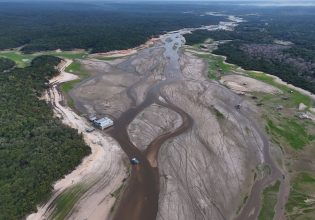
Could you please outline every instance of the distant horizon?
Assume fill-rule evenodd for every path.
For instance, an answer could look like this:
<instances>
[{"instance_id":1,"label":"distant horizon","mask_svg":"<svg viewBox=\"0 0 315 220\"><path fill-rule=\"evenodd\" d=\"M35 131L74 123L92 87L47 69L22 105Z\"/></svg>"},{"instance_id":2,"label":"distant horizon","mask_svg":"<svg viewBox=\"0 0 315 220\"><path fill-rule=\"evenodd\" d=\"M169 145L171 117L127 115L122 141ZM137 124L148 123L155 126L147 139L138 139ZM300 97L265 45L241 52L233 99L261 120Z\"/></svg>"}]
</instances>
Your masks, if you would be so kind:
<instances>
[{"instance_id":1,"label":"distant horizon","mask_svg":"<svg viewBox=\"0 0 315 220\"><path fill-rule=\"evenodd\" d=\"M204 3L207 2L214 3L235 2L244 2L251 3L249 2L255 3L259 2L262 3L266 2L279 3L281 4L286 3L291 3L289 4L296 3L315 3L315 0L304 0L300 1L296 0L196 0L198 1L190 0L121 0L117 1L113 0L91 0L93 1L85 0L9 0L0 0L0 2L8 2L6 3L13 2L85 2L89 3L98 2L106 2L115 3L128 2L132 3L141 2L157 2L155 3L162 2L187 2L196 3L200 2Z\"/></svg>"},{"instance_id":2,"label":"distant horizon","mask_svg":"<svg viewBox=\"0 0 315 220\"><path fill-rule=\"evenodd\" d=\"M0 0L1 3L27 2L32 3L43 3L47 2L66 3L98 3L102 2L107 3L118 3L116 4L125 3L166 3L164 4L171 3L192 3L196 4L201 3L201 4L208 3L214 3L218 4L223 3L229 3L242 5L246 2L246 5L267 6L274 6L272 5L279 6L315 6L315 0L304 0L300 1L294 0L199 0L195 1L191 0L121 0L117 1L111 0L91 0L93 1L86 0L9 0Z\"/></svg>"}]
</instances>

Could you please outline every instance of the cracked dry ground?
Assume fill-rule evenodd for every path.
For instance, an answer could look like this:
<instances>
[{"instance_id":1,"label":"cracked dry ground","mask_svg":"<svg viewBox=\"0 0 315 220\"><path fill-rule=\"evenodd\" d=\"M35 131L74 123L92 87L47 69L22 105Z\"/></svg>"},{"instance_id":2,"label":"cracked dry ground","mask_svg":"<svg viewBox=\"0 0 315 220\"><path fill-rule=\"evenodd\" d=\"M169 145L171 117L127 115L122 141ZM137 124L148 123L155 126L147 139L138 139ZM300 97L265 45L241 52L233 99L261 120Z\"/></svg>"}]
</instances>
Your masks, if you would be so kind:
<instances>
[{"instance_id":1,"label":"cracked dry ground","mask_svg":"<svg viewBox=\"0 0 315 220\"><path fill-rule=\"evenodd\" d=\"M160 220L169 219L231 219L235 218L245 196L249 194L254 181L254 171L258 165L264 163L264 137L252 121L255 116L255 107L228 89L207 78L207 66L202 60L180 50L180 59L178 64L181 71L181 77L163 84L167 79L165 71L168 60L161 48L162 42L158 42L154 47L140 51L136 54L126 58L109 62L90 60L83 62L84 67L94 75L78 85L71 93L76 105L82 112L101 115L106 113L117 119L128 109L136 108L145 98L149 90L159 83L156 93L158 98L138 112L126 126L130 140L145 156L149 145L160 136L173 131L180 127L185 119L181 113L169 105L175 106L190 117L192 122L185 131L164 141L160 147L158 153L157 161L159 176L159 191L158 208L156 212L156 218ZM236 110L234 106L242 102L242 110ZM156 165L151 163L152 169Z\"/></svg>"}]
</instances>

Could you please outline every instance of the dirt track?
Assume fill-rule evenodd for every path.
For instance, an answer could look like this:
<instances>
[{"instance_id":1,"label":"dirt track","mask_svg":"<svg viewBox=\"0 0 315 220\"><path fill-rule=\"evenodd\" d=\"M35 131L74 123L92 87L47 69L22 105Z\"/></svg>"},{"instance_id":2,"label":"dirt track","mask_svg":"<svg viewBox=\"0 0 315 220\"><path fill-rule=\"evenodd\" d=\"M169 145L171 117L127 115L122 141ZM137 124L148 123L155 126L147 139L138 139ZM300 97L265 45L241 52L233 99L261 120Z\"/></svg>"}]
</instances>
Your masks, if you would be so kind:
<instances>
[{"instance_id":1,"label":"dirt track","mask_svg":"<svg viewBox=\"0 0 315 220\"><path fill-rule=\"evenodd\" d=\"M99 131L88 133L84 130L91 126L85 119L75 113L68 107L61 105L64 100L58 89L60 83L76 79L78 76L64 72L65 68L71 64L71 60L67 60L61 67L61 73L50 81L51 85L44 98L52 105L55 115L61 119L63 123L77 130L82 133L85 141L91 148L92 153L87 157L83 161L75 170L54 184L54 192L52 198L45 204L39 208L37 213L32 214L26 218L29 220L41 220L45 218L50 218L54 213L54 202L56 198L68 189L77 185L84 185L90 188L83 192L79 200L68 215L67 219L86 219L101 220L109 216L111 208L115 202L115 198L109 195L121 186L123 180L127 175L125 166L123 165L124 156L117 142L107 135Z\"/></svg>"}]
</instances>

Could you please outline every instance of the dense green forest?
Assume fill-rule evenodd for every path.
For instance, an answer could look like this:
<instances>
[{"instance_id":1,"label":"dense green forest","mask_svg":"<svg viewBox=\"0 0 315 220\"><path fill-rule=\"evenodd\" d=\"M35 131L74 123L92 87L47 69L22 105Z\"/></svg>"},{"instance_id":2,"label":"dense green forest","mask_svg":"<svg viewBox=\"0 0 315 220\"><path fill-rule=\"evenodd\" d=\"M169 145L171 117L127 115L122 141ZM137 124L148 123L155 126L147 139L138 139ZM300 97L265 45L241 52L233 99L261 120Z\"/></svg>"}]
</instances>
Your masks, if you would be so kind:
<instances>
[{"instance_id":1,"label":"dense green forest","mask_svg":"<svg viewBox=\"0 0 315 220\"><path fill-rule=\"evenodd\" d=\"M0 57L0 73L4 71L8 70L14 67L15 65L15 64L12 60L6 59Z\"/></svg>"},{"instance_id":2,"label":"dense green forest","mask_svg":"<svg viewBox=\"0 0 315 220\"><path fill-rule=\"evenodd\" d=\"M89 50L93 52L101 52L120 49L125 49L137 46L143 43L153 36L162 33L166 31L175 30L185 27L194 27L204 25L217 24L223 17L205 16L199 16L199 14L183 13L183 11L192 9L191 7L174 5L165 6L165 4L156 5L134 4L119 4L109 3L105 4L87 3L47 3L7 3L0 3L0 50L23 46L22 51L29 53L37 51L52 50L58 49L69 50L78 48Z\"/></svg>"},{"instance_id":3,"label":"dense green forest","mask_svg":"<svg viewBox=\"0 0 315 220\"><path fill-rule=\"evenodd\" d=\"M85 144L77 131L63 125L59 119L54 118L52 110L45 102L38 99L46 87L46 81L57 73L55 67L60 61L60 59L52 56L42 56L34 59L29 67L23 68L16 68L0 73L0 175L0 219L20 219L29 213L36 210L36 205L48 198L52 188L52 183L61 178L76 167L84 156L90 153L90 149ZM12 67L12 63L4 59L0 59L0 69L8 69Z\"/></svg>"},{"instance_id":4,"label":"dense green forest","mask_svg":"<svg viewBox=\"0 0 315 220\"><path fill-rule=\"evenodd\" d=\"M268 12L266 9L254 9L260 14L243 16L247 21L239 25L235 31L196 31L192 34L185 35L187 44L191 45L204 42L206 39L211 38L215 40L231 40L230 42L220 45L218 49L214 52L215 54L227 56L227 61L241 66L246 69L260 70L277 76L290 83L315 93L315 7L305 8L307 7L281 8L270 8Z\"/></svg>"}]
</instances>

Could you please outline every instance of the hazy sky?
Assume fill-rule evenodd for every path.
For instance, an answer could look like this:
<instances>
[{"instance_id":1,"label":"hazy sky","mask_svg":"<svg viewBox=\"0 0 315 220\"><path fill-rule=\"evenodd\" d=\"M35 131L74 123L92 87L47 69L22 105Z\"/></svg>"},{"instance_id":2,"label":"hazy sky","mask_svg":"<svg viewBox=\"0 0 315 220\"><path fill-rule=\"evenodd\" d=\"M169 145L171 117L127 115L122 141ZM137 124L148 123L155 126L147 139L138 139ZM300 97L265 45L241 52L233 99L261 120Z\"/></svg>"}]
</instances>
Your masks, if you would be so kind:
<instances>
[{"instance_id":1,"label":"hazy sky","mask_svg":"<svg viewBox=\"0 0 315 220\"><path fill-rule=\"evenodd\" d=\"M269 5L275 4L286 5L315 5L315 0L0 0L0 2L111 2L124 3L131 2L129 3L136 2L241 2L239 3L244 2L255 4L259 4L264 5L264 4Z\"/></svg>"},{"instance_id":2,"label":"hazy sky","mask_svg":"<svg viewBox=\"0 0 315 220\"><path fill-rule=\"evenodd\" d=\"M239 2L245 2L243 1L250 2L264 2L269 1L267 2L283 3L287 2L291 3L308 2L315 2L315 0L273 0L115 0L117 1L113 0L36 0L39 1L62 1L67 2L65 1L79 2L77 1L86 2L100 1L107 2L137 2L142 1L146 2L151 1L155 2L164 1L170 2L171 1L177 1L201 2L224 2L232 1ZM37 1L35 0L0 0L1 1L11 2L16 1Z\"/></svg>"}]
</instances>

